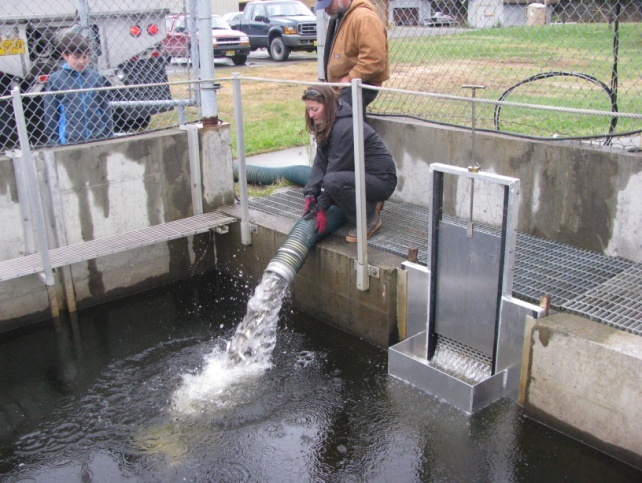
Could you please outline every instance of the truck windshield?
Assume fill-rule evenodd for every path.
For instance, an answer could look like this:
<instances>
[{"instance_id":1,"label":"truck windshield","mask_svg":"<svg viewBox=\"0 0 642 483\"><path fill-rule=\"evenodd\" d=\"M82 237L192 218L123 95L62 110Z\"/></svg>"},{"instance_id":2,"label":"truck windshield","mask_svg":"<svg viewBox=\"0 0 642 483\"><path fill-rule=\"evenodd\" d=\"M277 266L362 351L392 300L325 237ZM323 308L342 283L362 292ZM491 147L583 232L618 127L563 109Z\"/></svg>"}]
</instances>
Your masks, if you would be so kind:
<instances>
[{"instance_id":1,"label":"truck windshield","mask_svg":"<svg viewBox=\"0 0 642 483\"><path fill-rule=\"evenodd\" d=\"M217 16L212 16L212 29L232 30L231 29L231 28L227 22L221 17Z\"/></svg>"}]
</instances>

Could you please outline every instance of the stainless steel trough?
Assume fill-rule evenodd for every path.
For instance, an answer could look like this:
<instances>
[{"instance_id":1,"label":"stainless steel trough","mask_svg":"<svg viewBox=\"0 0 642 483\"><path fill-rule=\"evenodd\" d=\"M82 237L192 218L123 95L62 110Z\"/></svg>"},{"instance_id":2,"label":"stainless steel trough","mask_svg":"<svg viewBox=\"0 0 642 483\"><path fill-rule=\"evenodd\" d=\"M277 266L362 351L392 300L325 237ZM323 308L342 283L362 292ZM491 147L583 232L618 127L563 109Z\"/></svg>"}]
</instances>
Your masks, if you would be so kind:
<instances>
[{"instance_id":1,"label":"stainless steel trough","mask_svg":"<svg viewBox=\"0 0 642 483\"><path fill-rule=\"evenodd\" d=\"M428 267L408 262L402 267L408 271L407 304L407 339L389 349L389 373L442 399L461 410L471 413L504 396L516 396L519 384L525 321L527 316L539 318L545 309L511 297L516 235L517 197L519 193L519 179L439 164L433 164L430 171L429 186L431 205L428 233ZM501 214L500 229L487 229L473 221L475 181L499 186L502 194L497 206ZM470 187L470 211L468 221L463 223L444 217L444 174L460 178L456 182L468 180ZM483 191L478 185L478 197Z\"/></svg>"}]
</instances>

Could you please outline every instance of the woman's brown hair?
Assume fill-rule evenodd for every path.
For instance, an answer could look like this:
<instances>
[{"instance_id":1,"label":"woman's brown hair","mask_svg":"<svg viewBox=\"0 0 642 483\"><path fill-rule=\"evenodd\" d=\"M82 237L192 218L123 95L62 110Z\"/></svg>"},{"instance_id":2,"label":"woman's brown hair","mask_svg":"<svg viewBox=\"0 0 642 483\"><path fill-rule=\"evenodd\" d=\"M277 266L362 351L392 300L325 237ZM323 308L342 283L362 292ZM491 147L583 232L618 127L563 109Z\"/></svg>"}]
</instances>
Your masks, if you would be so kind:
<instances>
[{"instance_id":1,"label":"woman's brown hair","mask_svg":"<svg viewBox=\"0 0 642 483\"><path fill-rule=\"evenodd\" d=\"M305 112L305 122L307 131L313 135L318 145L323 146L328 142L331 130L335 120L339 97L337 92L333 88L328 86L321 85L319 86L313 86L305 90L301 100L310 100L320 102L324 107L324 115L323 124L318 128L310 117L306 108Z\"/></svg>"}]
</instances>

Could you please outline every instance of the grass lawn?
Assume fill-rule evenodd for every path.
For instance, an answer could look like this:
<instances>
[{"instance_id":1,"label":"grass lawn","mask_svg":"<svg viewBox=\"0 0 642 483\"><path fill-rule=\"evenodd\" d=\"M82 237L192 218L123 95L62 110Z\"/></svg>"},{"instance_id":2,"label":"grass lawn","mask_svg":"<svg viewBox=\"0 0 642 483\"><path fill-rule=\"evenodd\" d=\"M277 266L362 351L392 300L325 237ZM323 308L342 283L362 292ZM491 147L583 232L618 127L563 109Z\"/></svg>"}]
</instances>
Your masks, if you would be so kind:
<instances>
[{"instance_id":1,"label":"grass lawn","mask_svg":"<svg viewBox=\"0 0 642 483\"><path fill-rule=\"evenodd\" d=\"M545 72L560 72L580 74L576 76L552 76L521 85L506 94L505 101L570 108L611 111L611 99L603 87L611 88L614 63L613 46L614 28L605 23L554 25L473 30L450 35L433 35L390 39L391 77L385 87L469 97L471 92L462 85L484 85L477 93L479 99L498 100L510 88L530 77ZM301 96L304 86L282 82L266 82L243 79L242 86L246 154L251 155L307 144L308 136L304 129ZM522 134L540 137L601 135L608 132L612 117L552 112L504 105L497 113L495 105L479 103L476 110L477 128ZM376 114L407 115L443 123L467 126L471 125L471 105L467 102L428 98L412 94L382 92L371 107ZM280 81L315 82L317 78L316 58L312 54L309 61L290 61L262 66L226 67L216 69L216 76L222 86L217 95L219 118L232 124L235 156L236 142L231 80L232 72L239 71L244 76ZM617 105L619 112L642 113L642 31L640 23L622 23L619 34ZM618 119L617 133L642 129L642 121L634 119ZM175 125L175 113L155 116L153 126ZM187 98L187 85L172 86L174 98ZM187 119L198 120L198 110L191 108Z\"/></svg>"}]
</instances>

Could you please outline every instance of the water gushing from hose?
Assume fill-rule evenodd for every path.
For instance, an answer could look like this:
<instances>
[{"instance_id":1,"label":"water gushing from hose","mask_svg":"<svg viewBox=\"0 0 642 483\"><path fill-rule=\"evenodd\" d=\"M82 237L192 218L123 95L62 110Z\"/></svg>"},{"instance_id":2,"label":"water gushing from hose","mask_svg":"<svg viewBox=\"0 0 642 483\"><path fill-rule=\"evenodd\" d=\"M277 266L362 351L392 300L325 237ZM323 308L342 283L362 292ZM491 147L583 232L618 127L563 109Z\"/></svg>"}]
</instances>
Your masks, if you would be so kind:
<instances>
[{"instance_id":1,"label":"water gushing from hose","mask_svg":"<svg viewBox=\"0 0 642 483\"><path fill-rule=\"evenodd\" d=\"M315 228L315 220L313 216L301 218L293 227L284 242L266 268L261 283L257 287L253 296L248 302L246 315L239 325L227 348L227 361L229 365L253 362L265 363L269 362L276 340L276 331L279 313L286 290L303 264L311 249L319 239L341 226L345 220L344 215L335 205L327 211L327 224L324 232L318 233Z\"/></svg>"},{"instance_id":2,"label":"water gushing from hose","mask_svg":"<svg viewBox=\"0 0 642 483\"><path fill-rule=\"evenodd\" d=\"M268 363L276 342L276 331L278 320L278 316L288 284L287 280L273 272L265 271L261 282L257 287L254 294L248 303L246 315L238 326L234 335L227 347L227 354L228 364L239 364L249 361L259 363Z\"/></svg>"}]
</instances>

